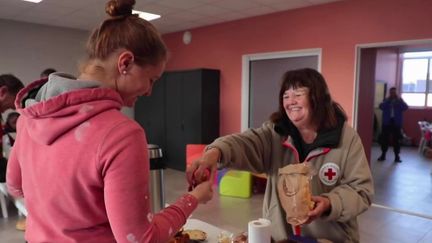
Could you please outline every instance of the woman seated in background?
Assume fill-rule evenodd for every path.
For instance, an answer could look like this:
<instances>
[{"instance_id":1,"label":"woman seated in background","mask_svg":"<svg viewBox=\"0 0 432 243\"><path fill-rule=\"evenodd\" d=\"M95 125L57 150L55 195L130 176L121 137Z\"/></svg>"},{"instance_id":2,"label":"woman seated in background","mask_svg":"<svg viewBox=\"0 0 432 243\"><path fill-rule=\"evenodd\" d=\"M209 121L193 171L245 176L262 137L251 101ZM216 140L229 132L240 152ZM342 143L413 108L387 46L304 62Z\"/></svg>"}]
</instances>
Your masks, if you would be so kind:
<instances>
[{"instance_id":1,"label":"woman seated in background","mask_svg":"<svg viewBox=\"0 0 432 243\"><path fill-rule=\"evenodd\" d=\"M132 13L135 0L110 0L106 6L106 11L111 17L105 20L91 35L87 45L87 60L82 66L78 79L69 74L53 73L49 77L32 83L19 93L16 102L21 115L17 125L18 134L8 163L7 182L10 193L18 197L23 195L28 210L27 225L25 237L28 242L99 242L149 242L153 243L166 242L182 227L198 203L204 203L212 198L212 185L209 181L202 183L160 212L152 214L149 187L149 160L145 133L137 123L120 112L122 106L133 106L138 96L151 94L153 84L158 80L164 69L167 58L167 49L155 27Z\"/></svg>"},{"instance_id":2,"label":"woman seated in background","mask_svg":"<svg viewBox=\"0 0 432 243\"><path fill-rule=\"evenodd\" d=\"M294 163L307 163L318 173L311 179L312 200L314 204L313 209L309 212L307 222L301 227L303 236L326 239L335 242L359 242L359 232L357 220L357 216L369 208L373 191L372 177L360 138L355 130L346 123L346 116L340 105L332 100L326 83L322 75L315 70L308 68L290 71L284 74L278 100L279 108L261 128L254 129L238 134L229 135L219 138L209 145L202 158L189 167L187 174L190 178L194 170L197 179L208 168L214 171L218 167L226 167L266 174L268 178L263 207L263 216L272 222L272 236L274 240L279 241L286 240L292 233L292 227L286 222L286 215L278 195L278 175L279 169Z\"/></svg>"}]
</instances>

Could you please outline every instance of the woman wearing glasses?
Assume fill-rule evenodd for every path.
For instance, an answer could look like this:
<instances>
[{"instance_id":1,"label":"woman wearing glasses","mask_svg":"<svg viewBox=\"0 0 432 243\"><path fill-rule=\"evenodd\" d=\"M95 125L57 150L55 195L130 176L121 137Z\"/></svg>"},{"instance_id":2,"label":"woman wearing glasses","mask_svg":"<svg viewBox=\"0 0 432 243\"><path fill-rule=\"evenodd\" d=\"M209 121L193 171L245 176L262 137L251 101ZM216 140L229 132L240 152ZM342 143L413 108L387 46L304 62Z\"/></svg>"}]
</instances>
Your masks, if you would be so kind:
<instances>
[{"instance_id":1,"label":"woman wearing glasses","mask_svg":"<svg viewBox=\"0 0 432 243\"><path fill-rule=\"evenodd\" d=\"M308 163L316 173L311 179L312 200L314 204L313 209L309 212L307 221L301 227L303 235L318 238L322 238L337 242L359 242L357 216L369 208L373 191L372 178L360 138L354 129L346 123L346 116L340 105L332 100L326 82L321 74L315 70L308 68L290 71L284 74L278 100L279 108L261 128L251 129L243 133L230 135L219 138L209 145L204 155L190 167L188 175L197 168L198 174L206 168L214 170L218 167L226 167L266 174L268 178L263 207L263 216L271 220L272 224L272 238L277 241L286 240L292 233L292 228L287 222L285 213L279 199L277 186L279 169L294 163Z\"/></svg>"}]
</instances>

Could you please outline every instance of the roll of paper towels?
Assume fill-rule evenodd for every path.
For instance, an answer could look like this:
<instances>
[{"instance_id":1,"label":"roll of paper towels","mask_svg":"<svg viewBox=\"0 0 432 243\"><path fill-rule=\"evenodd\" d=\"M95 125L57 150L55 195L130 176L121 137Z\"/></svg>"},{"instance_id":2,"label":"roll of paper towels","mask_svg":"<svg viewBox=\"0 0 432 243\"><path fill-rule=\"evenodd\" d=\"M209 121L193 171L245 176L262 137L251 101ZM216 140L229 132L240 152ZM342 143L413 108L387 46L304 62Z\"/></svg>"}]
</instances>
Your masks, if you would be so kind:
<instances>
[{"instance_id":1,"label":"roll of paper towels","mask_svg":"<svg viewBox=\"0 0 432 243\"><path fill-rule=\"evenodd\" d=\"M248 224L248 243L270 243L271 241L271 221L267 219L259 218L261 219L250 221Z\"/></svg>"}]
</instances>

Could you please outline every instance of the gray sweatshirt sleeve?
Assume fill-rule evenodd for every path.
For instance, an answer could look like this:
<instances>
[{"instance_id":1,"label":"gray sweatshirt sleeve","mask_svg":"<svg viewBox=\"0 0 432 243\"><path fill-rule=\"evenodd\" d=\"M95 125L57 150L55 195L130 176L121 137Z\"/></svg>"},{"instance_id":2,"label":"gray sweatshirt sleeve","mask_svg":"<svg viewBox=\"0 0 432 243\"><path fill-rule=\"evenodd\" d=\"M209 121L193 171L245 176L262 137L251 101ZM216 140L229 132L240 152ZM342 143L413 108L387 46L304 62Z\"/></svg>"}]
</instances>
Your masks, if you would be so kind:
<instances>
[{"instance_id":1,"label":"gray sweatshirt sleeve","mask_svg":"<svg viewBox=\"0 0 432 243\"><path fill-rule=\"evenodd\" d=\"M220 162L222 166L240 170L250 171L256 173L265 173L269 171L272 151L272 145L274 142L274 137L278 135L273 130L274 125L270 122L265 122L262 127L255 129L249 129L242 133L228 135L217 139L208 147L215 147L221 150L222 154L221 160Z\"/></svg>"}]
</instances>

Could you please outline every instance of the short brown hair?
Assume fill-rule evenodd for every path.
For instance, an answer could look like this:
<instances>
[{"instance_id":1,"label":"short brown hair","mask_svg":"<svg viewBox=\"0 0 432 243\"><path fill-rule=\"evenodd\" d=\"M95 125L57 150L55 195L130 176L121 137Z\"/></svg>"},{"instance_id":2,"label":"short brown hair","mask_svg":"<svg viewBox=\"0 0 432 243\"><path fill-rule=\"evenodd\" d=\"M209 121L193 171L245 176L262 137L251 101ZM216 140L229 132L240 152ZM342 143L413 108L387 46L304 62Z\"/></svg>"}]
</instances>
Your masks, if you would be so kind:
<instances>
[{"instance_id":1,"label":"short brown hair","mask_svg":"<svg viewBox=\"0 0 432 243\"><path fill-rule=\"evenodd\" d=\"M18 78L11 74L2 74L4 75L0 75L0 87L5 86L7 87L8 91L8 93L12 95L16 95L24 86L23 84Z\"/></svg>"},{"instance_id":2,"label":"short brown hair","mask_svg":"<svg viewBox=\"0 0 432 243\"><path fill-rule=\"evenodd\" d=\"M102 22L100 26L94 30L89 39L87 45L88 60L97 59L104 60L112 53L121 48L125 48L134 54L136 63L141 65L150 64L155 65L167 58L167 49L158 32L154 26L149 22L140 18L136 15L132 15L132 10L136 0L110 0L106 5L105 10L111 17Z\"/></svg>"},{"instance_id":3,"label":"short brown hair","mask_svg":"<svg viewBox=\"0 0 432 243\"><path fill-rule=\"evenodd\" d=\"M40 75L40 78L48 77L51 73L58 72L54 69L52 68L48 68L44 70L43 70Z\"/></svg>"},{"instance_id":4,"label":"short brown hair","mask_svg":"<svg viewBox=\"0 0 432 243\"><path fill-rule=\"evenodd\" d=\"M305 68L289 71L288 71L283 75L282 82L279 94L279 107L278 111L272 114L270 119L275 123L285 120L289 120L283 106L283 96L286 90L293 88L298 88L305 87L309 89L309 102L311 106L312 123L318 126L318 130L333 128L338 125L337 113L341 114L346 120L346 115L341 106L337 103L333 101L329 92L328 87L324 78L318 71L310 68Z\"/></svg>"}]
</instances>

